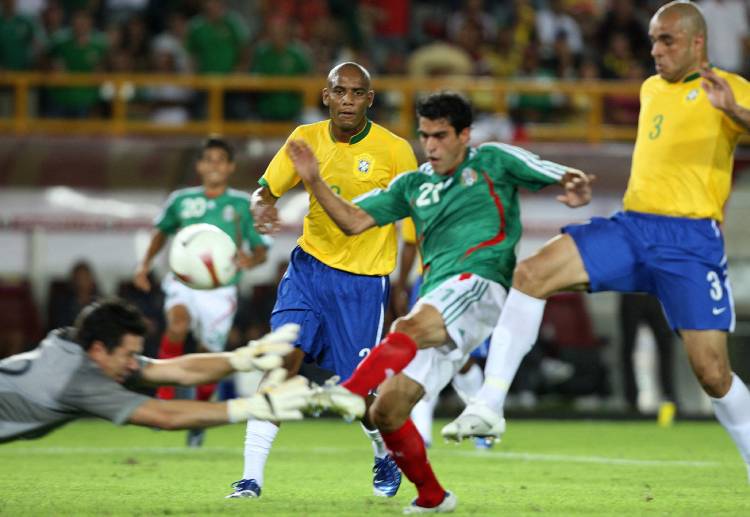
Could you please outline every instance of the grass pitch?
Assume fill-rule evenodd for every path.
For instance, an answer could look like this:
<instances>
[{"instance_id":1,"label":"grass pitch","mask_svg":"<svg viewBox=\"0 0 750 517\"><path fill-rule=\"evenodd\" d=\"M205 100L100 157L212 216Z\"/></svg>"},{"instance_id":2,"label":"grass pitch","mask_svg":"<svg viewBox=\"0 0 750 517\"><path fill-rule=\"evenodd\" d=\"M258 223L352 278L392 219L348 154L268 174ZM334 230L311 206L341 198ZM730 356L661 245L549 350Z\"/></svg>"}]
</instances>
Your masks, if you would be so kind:
<instances>
[{"instance_id":1,"label":"grass pitch","mask_svg":"<svg viewBox=\"0 0 750 517\"><path fill-rule=\"evenodd\" d=\"M158 432L135 427L117 428L108 423L93 420L74 423L41 440L0 445L0 516L112 515L397 515L416 493L406 479L396 498L382 499L371 496L371 449L359 426L331 420L284 424L268 461L263 497L257 500L225 500L231 482L241 478L244 426L237 425L209 430L204 449L192 450L184 448L185 432ZM686 515L750 516L750 491L744 466L731 440L717 423L680 422L665 430L650 422L626 423L529 421L511 421L503 442L490 451L477 451L469 441L459 446L437 441L429 453L433 467L444 486L458 494L458 515ZM444 422L436 422L436 433Z\"/></svg>"}]
</instances>

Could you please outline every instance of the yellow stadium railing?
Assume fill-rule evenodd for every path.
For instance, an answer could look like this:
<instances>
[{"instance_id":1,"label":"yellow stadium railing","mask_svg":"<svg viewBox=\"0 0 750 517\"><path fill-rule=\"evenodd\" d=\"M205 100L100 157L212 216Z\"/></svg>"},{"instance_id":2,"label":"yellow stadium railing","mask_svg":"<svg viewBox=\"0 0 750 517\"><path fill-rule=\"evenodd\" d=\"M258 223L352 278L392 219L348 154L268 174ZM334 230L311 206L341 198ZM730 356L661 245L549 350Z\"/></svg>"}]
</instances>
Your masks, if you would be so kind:
<instances>
[{"instance_id":1,"label":"yellow stadium railing","mask_svg":"<svg viewBox=\"0 0 750 517\"><path fill-rule=\"evenodd\" d=\"M224 119L224 93L229 92L297 91L303 94L305 107L317 106L324 79L319 77L260 77L244 75L215 76L127 74L2 73L0 77L0 90L10 91L13 106L11 115L0 119L0 133L20 135L47 133L123 135L132 134L204 134L212 132L240 136L286 136L294 126L294 122L246 121ZM582 99L585 107L561 123L529 124L528 132L531 139L553 141L584 141L592 143L613 140L633 140L636 126L606 124L604 114L606 96L638 96L639 83L604 81L499 81L487 78L455 77L427 78L384 77L374 80L374 87L380 96L389 92L389 99L397 99L395 117L388 121L378 121L400 135L411 136L415 127L414 103L418 95L426 92L447 89L462 91L473 97L481 96L493 112L502 113L507 111L508 94L555 94ZM203 120L192 120L183 124L162 124L129 116L130 101L123 92L135 89L162 85L177 86L205 92L207 96L207 117ZM40 118L34 115L31 105L31 92L46 87L97 86L108 85L113 93L109 118L76 120Z\"/></svg>"}]
</instances>

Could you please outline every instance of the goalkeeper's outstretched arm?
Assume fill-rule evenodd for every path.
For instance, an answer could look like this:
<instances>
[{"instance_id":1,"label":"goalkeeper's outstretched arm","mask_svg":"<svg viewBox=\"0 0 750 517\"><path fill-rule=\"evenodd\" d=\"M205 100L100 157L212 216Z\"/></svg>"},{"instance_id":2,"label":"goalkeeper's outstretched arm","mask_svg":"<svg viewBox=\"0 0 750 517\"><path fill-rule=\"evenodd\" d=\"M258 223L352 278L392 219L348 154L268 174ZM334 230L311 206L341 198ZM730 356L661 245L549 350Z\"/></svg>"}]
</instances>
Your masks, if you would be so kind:
<instances>
[{"instance_id":1,"label":"goalkeeper's outstretched arm","mask_svg":"<svg viewBox=\"0 0 750 517\"><path fill-rule=\"evenodd\" d=\"M236 371L270 370L281 366L284 356L292 351L299 327L293 323L281 327L275 331L232 352L191 354L176 358L161 360L150 360L140 371L141 380L146 383L156 385L177 385L190 386L215 382Z\"/></svg>"},{"instance_id":2,"label":"goalkeeper's outstretched arm","mask_svg":"<svg viewBox=\"0 0 750 517\"><path fill-rule=\"evenodd\" d=\"M302 410L309 408L313 391L304 378L297 376L282 382L286 375L286 370L279 368L270 372L264 388L258 393L247 399L232 399L225 402L209 402L178 400L163 400L149 399L135 409L128 419L128 423L168 430L212 427L224 424L246 421L250 418L275 421L298 420L303 418Z\"/></svg>"}]
</instances>

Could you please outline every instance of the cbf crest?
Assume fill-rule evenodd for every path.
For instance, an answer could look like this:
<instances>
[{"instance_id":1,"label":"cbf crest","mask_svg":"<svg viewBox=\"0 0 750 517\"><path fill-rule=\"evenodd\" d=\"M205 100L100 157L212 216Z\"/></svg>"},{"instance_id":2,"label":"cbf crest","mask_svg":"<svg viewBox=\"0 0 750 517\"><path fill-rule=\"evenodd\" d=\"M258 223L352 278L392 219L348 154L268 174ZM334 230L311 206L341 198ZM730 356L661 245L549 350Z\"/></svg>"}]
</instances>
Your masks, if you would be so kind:
<instances>
[{"instance_id":1,"label":"cbf crest","mask_svg":"<svg viewBox=\"0 0 750 517\"><path fill-rule=\"evenodd\" d=\"M368 154L359 154L354 159L354 163L355 173L357 177L365 177L370 175L373 170L374 166L374 160L372 156Z\"/></svg>"},{"instance_id":2,"label":"cbf crest","mask_svg":"<svg viewBox=\"0 0 750 517\"><path fill-rule=\"evenodd\" d=\"M467 168L462 171L461 176L461 184L464 186L469 187L475 184L478 179L478 175L476 171L470 168Z\"/></svg>"}]
</instances>

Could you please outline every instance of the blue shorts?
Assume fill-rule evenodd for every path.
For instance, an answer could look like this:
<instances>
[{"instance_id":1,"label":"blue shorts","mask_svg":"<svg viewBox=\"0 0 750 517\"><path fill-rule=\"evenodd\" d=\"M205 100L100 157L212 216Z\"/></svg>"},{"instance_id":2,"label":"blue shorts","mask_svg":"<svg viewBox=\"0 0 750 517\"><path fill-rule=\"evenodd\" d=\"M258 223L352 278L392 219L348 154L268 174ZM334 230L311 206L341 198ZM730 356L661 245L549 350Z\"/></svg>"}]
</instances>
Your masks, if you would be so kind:
<instances>
[{"instance_id":1,"label":"blue shorts","mask_svg":"<svg viewBox=\"0 0 750 517\"><path fill-rule=\"evenodd\" d=\"M381 339L390 286L388 276L374 276L358 275L331 268L297 247L293 250L288 268L279 285L276 303L271 316L271 328L275 329L286 323L297 323L302 327L296 345L305 352L307 361L314 361L318 366L333 371L343 379L348 378L359 363Z\"/></svg>"},{"instance_id":2,"label":"blue shorts","mask_svg":"<svg viewBox=\"0 0 750 517\"><path fill-rule=\"evenodd\" d=\"M594 218L586 224L565 226L562 231L571 236L575 242L589 277L591 291L646 292L655 295L660 301L671 326L674 330L715 330L730 331L734 329L735 315L722 234L717 223L709 219L693 219L629 212L618 212L610 218Z\"/></svg>"}]
</instances>

